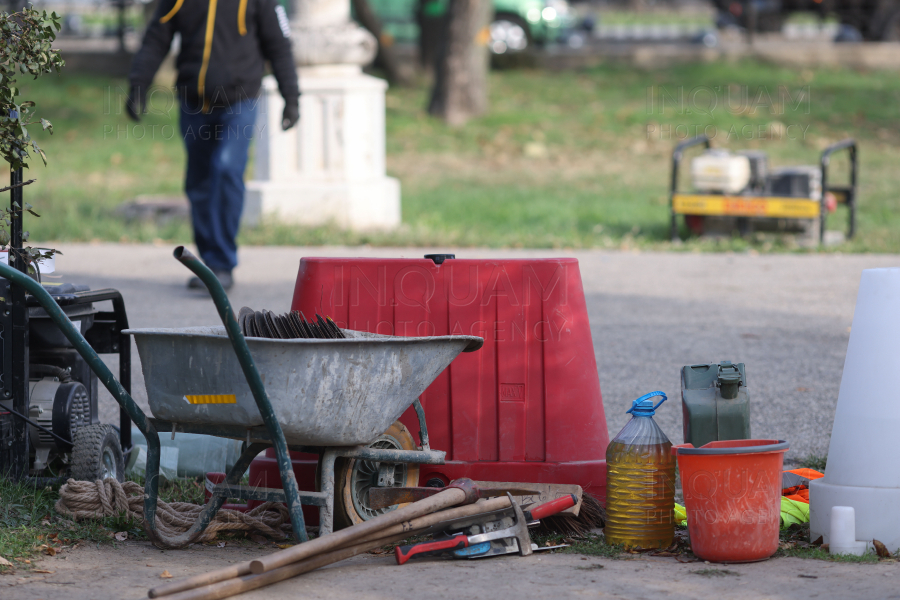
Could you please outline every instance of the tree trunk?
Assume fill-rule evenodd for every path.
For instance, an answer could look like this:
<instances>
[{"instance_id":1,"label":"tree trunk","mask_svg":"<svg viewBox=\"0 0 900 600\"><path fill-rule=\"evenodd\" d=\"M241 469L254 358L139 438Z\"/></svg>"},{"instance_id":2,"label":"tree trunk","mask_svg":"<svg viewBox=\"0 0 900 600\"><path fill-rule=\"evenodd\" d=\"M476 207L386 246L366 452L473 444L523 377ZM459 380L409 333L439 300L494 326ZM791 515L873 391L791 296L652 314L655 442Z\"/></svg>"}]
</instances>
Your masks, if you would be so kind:
<instances>
[{"instance_id":1,"label":"tree trunk","mask_svg":"<svg viewBox=\"0 0 900 600\"><path fill-rule=\"evenodd\" d=\"M402 72L393 46L393 40L387 40L383 34L381 23L369 4L368 0L351 0L356 17L359 21L378 41L378 52L374 63L384 69L388 81L393 85L403 86L409 83Z\"/></svg>"},{"instance_id":2,"label":"tree trunk","mask_svg":"<svg viewBox=\"0 0 900 600\"><path fill-rule=\"evenodd\" d=\"M490 0L450 0L446 22L446 30L438 53L435 71L435 80L428 110L430 114L441 117L450 125L462 125L471 117L485 113L488 107L487 82L489 63L488 43L489 39L489 23L493 8Z\"/></svg>"}]
</instances>

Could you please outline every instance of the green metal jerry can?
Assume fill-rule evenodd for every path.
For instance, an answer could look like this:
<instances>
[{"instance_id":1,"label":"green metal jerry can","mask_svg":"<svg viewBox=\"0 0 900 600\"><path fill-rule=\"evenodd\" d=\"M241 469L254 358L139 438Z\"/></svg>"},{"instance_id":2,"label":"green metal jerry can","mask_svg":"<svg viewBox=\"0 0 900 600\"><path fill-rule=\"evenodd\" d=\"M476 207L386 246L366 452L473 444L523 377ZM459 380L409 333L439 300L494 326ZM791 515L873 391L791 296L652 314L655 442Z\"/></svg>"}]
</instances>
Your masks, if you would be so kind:
<instances>
[{"instance_id":1,"label":"green metal jerry can","mask_svg":"<svg viewBox=\"0 0 900 600\"><path fill-rule=\"evenodd\" d=\"M682 395L684 442L699 447L711 441L724 440L747 439L751 438L750 427L750 400L746 382L745 365L741 363L733 364L729 361L723 361L719 363L691 365L682 367Z\"/></svg>"}]
</instances>

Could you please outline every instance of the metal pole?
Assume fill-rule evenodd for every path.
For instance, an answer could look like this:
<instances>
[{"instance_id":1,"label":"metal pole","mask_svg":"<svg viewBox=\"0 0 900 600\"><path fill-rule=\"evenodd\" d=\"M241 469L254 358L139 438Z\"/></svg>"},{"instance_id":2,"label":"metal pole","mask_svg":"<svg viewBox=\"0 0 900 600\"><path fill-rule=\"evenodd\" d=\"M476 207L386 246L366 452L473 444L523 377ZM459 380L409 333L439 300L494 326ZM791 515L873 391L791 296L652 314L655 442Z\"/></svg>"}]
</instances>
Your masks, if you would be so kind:
<instances>
[{"instance_id":1,"label":"metal pole","mask_svg":"<svg viewBox=\"0 0 900 600\"><path fill-rule=\"evenodd\" d=\"M11 391L14 409L24 415L29 415L29 355L28 318L25 289L19 286L10 286L11 357ZM10 210L18 214L18 218L11 219L10 238L9 266L27 276L27 266L18 251L22 248L23 234L21 208L23 204L23 168L11 171L10 183L13 187L10 191ZM16 479L29 475L29 428L24 422L17 420L15 426L15 442L16 448L12 454L17 458L12 477Z\"/></svg>"}]
</instances>

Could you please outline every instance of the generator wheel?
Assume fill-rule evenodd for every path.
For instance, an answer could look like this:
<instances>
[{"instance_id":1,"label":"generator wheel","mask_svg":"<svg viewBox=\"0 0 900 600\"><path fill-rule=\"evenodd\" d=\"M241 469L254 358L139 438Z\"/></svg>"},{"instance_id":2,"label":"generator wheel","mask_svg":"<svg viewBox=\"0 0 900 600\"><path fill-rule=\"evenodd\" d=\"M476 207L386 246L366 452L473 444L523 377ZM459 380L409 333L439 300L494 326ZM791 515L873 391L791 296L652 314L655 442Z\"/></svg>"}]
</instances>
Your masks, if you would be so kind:
<instances>
[{"instance_id":1,"label":"generator wheel","mask_svg":"<svg viewBox=\"0 0 900 600\"><path fill-rule=\"evenodd\" d=\"M77 429L74 436L72 458L71 477L77 480L95 481L113 478L120 482L124 482L124 460L120 442L116 429L112 425L104 424L94 424Z\"/></svg>"},{"instance_id":2,"label":"generator wheel","mask_svg":"<svg viewBox=\"0 0 900 600\"><path fill-rule=\"evenodd\" d=\"M368 460L339 458L335 465L335 490L334 529L336 530L355 525L396 508L370 509L368 502L368 489L376 486L379 469L383 463ZM397 421L369 447L371 448L405 450L416 450L417 446L408 429L401 422ZM413 487L418 485L419 469L418 464L394 463L394 487Z\"/></svg>"}]
</instances>

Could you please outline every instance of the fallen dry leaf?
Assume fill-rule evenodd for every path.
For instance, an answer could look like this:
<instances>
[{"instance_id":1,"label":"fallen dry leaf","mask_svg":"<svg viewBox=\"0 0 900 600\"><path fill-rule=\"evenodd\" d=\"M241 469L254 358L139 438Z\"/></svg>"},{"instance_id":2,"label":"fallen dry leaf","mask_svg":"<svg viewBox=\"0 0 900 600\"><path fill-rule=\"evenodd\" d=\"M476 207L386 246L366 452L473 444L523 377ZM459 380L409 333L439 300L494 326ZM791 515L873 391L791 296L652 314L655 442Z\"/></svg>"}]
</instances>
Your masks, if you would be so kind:
<instances>
[{"instance_id":1,"label":"fallen dry leaf","mask_svg":"<svg viewBox=\"0 0 900 600\"><path fill-rule=\"evenodd\" d=\"M54 571L42 569L36 569L31 572L33 573L52 574L56 572Z\"/></svg>"},{"instance_id":2,"label":"fallen dry leaf","mask_svg":"<svg viewBox=\"0 0 900 600\"><path fill-rule=\"evenodd\" d=\"M164 579L173 578L173 576L168 570L164 570L160 575L160 578L166 578Z\"/></svg>"},{"instance_id":3,"label":"fallen dry leaf","mask_svg":"<svg viewBox=\"0 0 900 600\"><path fill-rule=\"evenodd\" d=\"M217 543L217 547L219 548L223 548L226 547L227 543L226 541L221 541Z\"/></svg>"},{"instance_id":4,"label":"fallen dry leaf","mask_svg":"<svg viewBox=\"0 0 900 600\"><path fill-rule=\"evenodd\" d=\"M6 559L4 557L0 556L0 566L12 566L12 563Z\"/></svg>"},{"instance_id":5,"label":"fallen dry leaf","mask_svg":"<svg viewBox=\"0 0 900 600\"><path fill-rule=\"evenodd\" d=\"M48 546L44 551L44 553L52 557L56 556L57 552L56 548L52 547L53 546Z\"/></svg>"},{"instance_id":6,"label":"fallen dry leaf","mask_svg":"<svg viewBox=\"0 0 900 600\"><path fill-rule=\"evenodd\" d=\"M883 558L887 558L891 556L890 552L884 544L878 540L873 540L873 544L876 553L878 557Z\"/></svg>"},{"instance_id":7,"label":"fallen dry leaf","mask_svg":"<svg viewBox=\"0 0 900 600\"><path fill-rule=\"evenodd\" d=\"M294 546L294 544L275 544L275 546L281 549L286 549Z\"/></svg>"},{"instance_id":8,"label":"fallen dry leaf","mask_svg":"<svg viewBox=\"0 0 900 600\"><path fill-rule=\"evenodd\" d=\"M117 541L125 541L128 537L128 536L127 532L123 531L119 532L115 532L114 536Z\"/></svg>"},{"instance_id":9,"label":"fallen dry leaf","mask_svg":"<svg viewBox=\"0 0 900 600\"><path fill-rule=\"evenodd\" d=\"M26 564L31 564L31 561L29 559L25 559L23 562Z\"/></svg>"}]
</instances>

